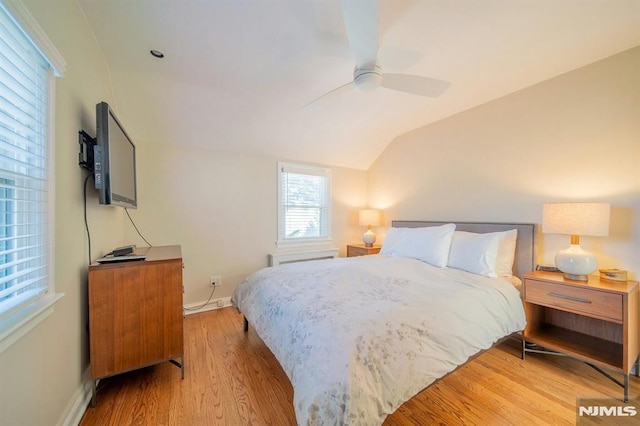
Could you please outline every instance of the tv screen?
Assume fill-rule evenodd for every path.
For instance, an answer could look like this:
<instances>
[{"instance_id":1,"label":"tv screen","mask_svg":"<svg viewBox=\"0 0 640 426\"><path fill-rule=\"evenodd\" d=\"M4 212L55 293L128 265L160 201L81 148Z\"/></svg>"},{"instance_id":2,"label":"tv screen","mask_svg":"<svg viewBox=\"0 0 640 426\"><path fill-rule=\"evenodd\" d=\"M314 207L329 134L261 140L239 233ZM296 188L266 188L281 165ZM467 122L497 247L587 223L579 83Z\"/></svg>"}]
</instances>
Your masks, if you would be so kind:
<instances>
[{"instance_id":1,"label":"tv screen","mask_svg":"<svg viewBox=\"0 0 640 426\"><path fill-rule=\"evenodd\" d=\"M95 185L99 192L99 204L112 205L133 208L137 208L136 165L136 151L135 146L119 120L106 102L102 102L96 105L97 139L94 155L95 159Z\"/></svg>"}]
</instances>

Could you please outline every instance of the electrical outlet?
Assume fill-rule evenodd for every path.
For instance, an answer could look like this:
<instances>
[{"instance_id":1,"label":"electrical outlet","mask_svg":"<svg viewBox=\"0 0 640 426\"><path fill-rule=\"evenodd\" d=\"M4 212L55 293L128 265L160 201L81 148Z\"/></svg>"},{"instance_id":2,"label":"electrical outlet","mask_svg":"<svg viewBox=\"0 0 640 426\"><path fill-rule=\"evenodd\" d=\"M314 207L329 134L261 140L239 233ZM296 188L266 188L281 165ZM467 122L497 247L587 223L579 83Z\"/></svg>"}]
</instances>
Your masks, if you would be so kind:
<instances>
[{"instance_id":1,"label":"electrical outlet","mask_svg":"<svg viewBox=\"0 0 640 426\"><path fill-rule=\"evenodd\" d=\"M224 307L224 301L222 300L218 300L217 302L217 306L220 307Z\"/></svg>"},{"instance_id":2,"label":"electrical outlet","mask_svg":"<svg viewBox=\"0 0 640 426\"><path fill-rule=\"evenodd\" d=\"M217 276L210 276L210 286L215 287L221 286L222 284L221 276L219 275L215 275Z\"/></svg>"}]
</instances>

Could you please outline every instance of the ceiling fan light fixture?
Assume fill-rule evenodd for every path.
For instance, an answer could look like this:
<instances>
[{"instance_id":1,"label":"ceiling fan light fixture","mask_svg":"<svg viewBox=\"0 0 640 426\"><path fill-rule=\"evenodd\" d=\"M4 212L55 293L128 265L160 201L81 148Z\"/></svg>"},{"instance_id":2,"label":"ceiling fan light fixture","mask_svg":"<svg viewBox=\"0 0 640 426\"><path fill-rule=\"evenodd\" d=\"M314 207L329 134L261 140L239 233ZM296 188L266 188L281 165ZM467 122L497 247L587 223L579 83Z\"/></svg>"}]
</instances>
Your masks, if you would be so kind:
<instances>
[{"instance_id":1,"label":"ceiling fan light fixture","mask_svg":"<svg viewBox=\"0 0 640 426\"><path fill-rule=\"evenodd\" d=\"M376 89L381 85L382 81L382 75L381 68L377 65L372 69L356 69L354 72L354 85L358 90L363 91L372 91Z\"/></svg>"},{"instance_id":2,"label":"ceiling fan light fixture","mask_svg":"<svg viewBox=\"0 0 640 426\"><path fill-rule=\"evenodd\" d=\"M344 87L350 90L354 88L360 91L375 91L379 86L398 92L433 98L440 96L447 90L451 83L443 80L416 75L393 73L386 73L383 77L381 68L377 65L379 48L378 43L379 39L378 22L378 0L343 0L342 5L345 28L355 63L352 82L340 86L324 94L305 105L305 108L319 99L341 91Z\"/></svg>"}]
</instances>

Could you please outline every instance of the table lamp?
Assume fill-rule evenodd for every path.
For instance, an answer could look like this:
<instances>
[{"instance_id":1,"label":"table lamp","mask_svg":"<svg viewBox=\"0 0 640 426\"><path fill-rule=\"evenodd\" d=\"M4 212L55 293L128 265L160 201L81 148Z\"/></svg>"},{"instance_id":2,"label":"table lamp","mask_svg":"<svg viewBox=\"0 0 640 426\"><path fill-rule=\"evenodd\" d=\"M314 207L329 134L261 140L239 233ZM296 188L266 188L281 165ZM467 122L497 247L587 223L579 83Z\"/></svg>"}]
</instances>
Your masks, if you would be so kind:
<instances>
[{"instance_id":1,"label":"table lamp","mask_svg":"<svg viewBox=\"0 0 640 426\"><path fill-rule=\"evenodd\" d=\"M374 242L376 241L376 236L374 232L372 232L371 227L380 225L380 219L381 215L379 210L366 209L359 211L359 225L363 226L367 226L367 231L363 235L363 241L366 247L372 247Z\"/></svg>"},{"instance_id":2,"label":"table lamp","mask_svg":"<svg viewBox=\"0 0 640 426\"><path fill-rule=\"evenodd\" d=\"M609 232L610 204L606 203L548 203L543 206L543 233L571 235L571 244L569 248L559 251L555 257L556 266L564 275L568 279L583 281L588 281L588 275L597 269L597 259L593 254L582 249L579 244L579 236L607 236Z\"/></svg>"}]
</instances>

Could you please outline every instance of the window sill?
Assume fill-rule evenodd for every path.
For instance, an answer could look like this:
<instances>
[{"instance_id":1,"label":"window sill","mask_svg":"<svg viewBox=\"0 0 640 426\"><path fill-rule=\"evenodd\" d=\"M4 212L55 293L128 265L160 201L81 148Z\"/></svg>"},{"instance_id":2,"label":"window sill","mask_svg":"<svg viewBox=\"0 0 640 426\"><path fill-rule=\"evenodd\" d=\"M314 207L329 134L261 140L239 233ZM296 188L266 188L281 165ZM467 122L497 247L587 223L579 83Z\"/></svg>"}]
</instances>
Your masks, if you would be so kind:
<instances>
[{"instance_id":1,"label":"window sill","mask_svg":"<svg viewBox=\"0 0 640 426\"><path fill-rule=\"evenodd\" d=\"M42 297L30 304L25 306L14 313L0 320L0 354L50 315L53 311L53 305L64 296L64 293L53 293Z\"/></svg>"}]
</instances>

